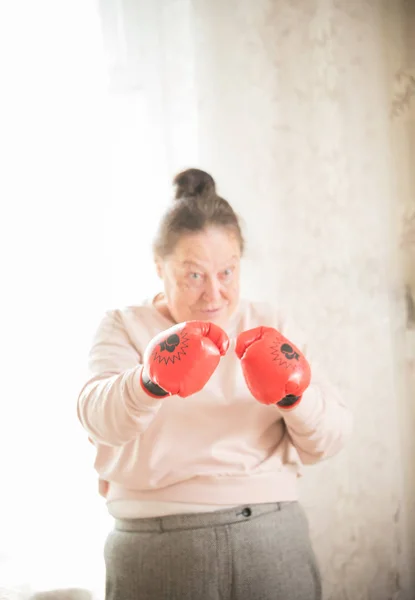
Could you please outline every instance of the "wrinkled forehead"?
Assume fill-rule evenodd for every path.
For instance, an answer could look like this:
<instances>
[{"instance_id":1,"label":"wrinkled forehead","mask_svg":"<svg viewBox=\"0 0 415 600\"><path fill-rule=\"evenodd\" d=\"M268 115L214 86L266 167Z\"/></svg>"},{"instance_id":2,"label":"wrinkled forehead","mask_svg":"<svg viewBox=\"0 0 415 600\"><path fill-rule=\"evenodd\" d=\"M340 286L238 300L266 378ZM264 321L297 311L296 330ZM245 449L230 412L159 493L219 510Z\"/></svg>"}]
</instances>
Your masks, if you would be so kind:
<instances>
[{"instance_id":1,"label":"wrinkled forehead","mask_svg":"<svg viewBox=\"0 0 415 600\"><path fill-rule=\"evenodd\" d=\"M171 256L172 262L177 266L188 267L192 265L197 265L208 269L226 267L236 263L240 260L240 251L238 238L230 233L220 230L215 230L211 232L203 232L196 234L191 234L183 236L177 244Z\"/></svg>"}]
</instances>

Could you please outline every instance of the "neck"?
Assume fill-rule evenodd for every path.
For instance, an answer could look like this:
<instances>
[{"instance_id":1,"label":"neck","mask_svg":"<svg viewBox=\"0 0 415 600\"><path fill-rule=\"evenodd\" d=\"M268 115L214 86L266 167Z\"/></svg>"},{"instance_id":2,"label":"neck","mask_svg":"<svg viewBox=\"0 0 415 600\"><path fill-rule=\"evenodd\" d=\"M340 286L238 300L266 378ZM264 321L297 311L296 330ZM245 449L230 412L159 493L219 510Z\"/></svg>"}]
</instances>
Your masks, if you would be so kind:
<instances>
[{"instance_id":1,"label":"neck","mask_svg":"<svg viewBox=\"0 0 415 600\"><path fill-rule=\"evenodd\" d=\"M174 323L176 322L173 317L168 307L166 299L164 293L160 292L161 293L157 294L153 300L153 306L157 309L160 314L166 318Z\"/></svg>"}]
</instances>

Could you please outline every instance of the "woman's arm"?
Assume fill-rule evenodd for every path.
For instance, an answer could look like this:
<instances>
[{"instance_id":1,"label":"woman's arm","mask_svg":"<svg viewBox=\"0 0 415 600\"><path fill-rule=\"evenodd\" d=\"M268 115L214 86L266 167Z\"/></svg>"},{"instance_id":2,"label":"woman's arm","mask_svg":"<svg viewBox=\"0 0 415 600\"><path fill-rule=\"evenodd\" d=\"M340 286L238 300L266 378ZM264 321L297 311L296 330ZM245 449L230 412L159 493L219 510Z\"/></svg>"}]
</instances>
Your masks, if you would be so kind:
<instances>
[{"instance_id":1,"label":"woman's arm","mask_svg":"<svg viewBox=\"0 0 415 600\"><path fill-rule=\"evenodd\" d=\"M289 319L271 311L260 311L256 316L256 321L264 324L242 332L238 337L236 351L241 363L247 385L254 397L260 402L270 406L270 410L276 410L283 419L292 442L304 464L311 464L335 454L341 449L352 428L352 415L335 388L322 373L312 357L302 335Z\"/></svg>"},{"instance_id":2,"label":"woman's arm","mask_svg":"<svg viewBox=\"0 0 415 600\"><path fill-rule=\"evenodd\" d=\"M345 442L350 436L352 429L352 415L337 389L331 382L313 357L301 331L288 319L277 319L276 326L280 327L281 333L289 339L301 350L311 367L311 381L309 386L305 391L299 404L291 409L278 409L285 421L291 440L304 464L313 464L323 459L333 456L343 448Z\"/></svg>"},{"instance_id":3,"label":"woman's arm","mask_svg":"<svg viewBox=\"0 0 415 600\"><path fill-rule=\"evenodd\" d=\"M152 397L145 393L140 383L141 367L141 356L133 346L126 331L119 311L111 311L106 314L97 331L89 356L89 368L90 376L80 393L77 406L78 418L92 440L112 446L122 445L134 439L149 426L155 417L161 405L161 399Z\"/></svg>"},{"instance_id":4,"label":"woman's arm","mask_svg":"<svg viewBox=\"0 0 415 600\"><path fill-rule=\"evenodd\" d=\"M352 429L352 417L349 410L342 401L336 389L326 381L313 375L310 385L303 395L299 404L291 409L278 409L283 417L292 442L304 464L313 464L321 460L332 456L341 450Z\"/></svg>"}]
</instances>

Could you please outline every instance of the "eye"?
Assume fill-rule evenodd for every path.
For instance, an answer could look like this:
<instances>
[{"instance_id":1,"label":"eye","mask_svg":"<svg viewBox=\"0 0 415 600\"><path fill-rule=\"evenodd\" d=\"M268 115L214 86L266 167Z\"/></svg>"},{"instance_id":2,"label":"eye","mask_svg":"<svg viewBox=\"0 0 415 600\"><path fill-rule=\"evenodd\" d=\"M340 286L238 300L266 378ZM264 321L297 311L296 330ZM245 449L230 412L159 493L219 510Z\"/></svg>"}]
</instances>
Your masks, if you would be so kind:
<instances>
[{"instance_id":1,"label":"eye","mask_svg":"<svg viewBox=\"0 0 415 600\"><path fill-rule=\"evenodd\" d=\"M232 268L226 268L221 274L221 279L224 279L222 280L227 281L231 279L233 275L234 269Z\"/></svg>"},{"instance_id":2,"label":"eye","mask_svg":"<svg viewBox=\"0 0 415 600\"><path fill-rule=\"evenodd\" d=\"M187 278L190 285L197 286L201 285L203 282L204 277L202 273L198 272L190 272L187 274Z\"/></svg>"}]
</instances>

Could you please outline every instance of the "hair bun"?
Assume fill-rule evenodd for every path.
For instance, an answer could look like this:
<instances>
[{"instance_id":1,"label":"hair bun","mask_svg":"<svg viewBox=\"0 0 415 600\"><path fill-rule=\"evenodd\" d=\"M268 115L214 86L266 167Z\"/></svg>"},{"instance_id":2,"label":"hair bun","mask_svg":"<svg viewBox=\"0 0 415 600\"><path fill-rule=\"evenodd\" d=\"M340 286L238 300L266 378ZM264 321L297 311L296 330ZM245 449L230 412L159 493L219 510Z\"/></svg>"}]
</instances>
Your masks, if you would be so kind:
<instances>
[{"instance_id":1,"label":"hair bun","mask_svg":"<svg viewBox=\"0 0 415 600\"><path fill-rule=\"evenodd\" d=\"M189 197L205 196L215 192L215 180L206 172L198 169L192 168L181 172L174 177L173 184L176 188L175 195L175 199L179 199Z\"/></svg>"}]
</instances>

